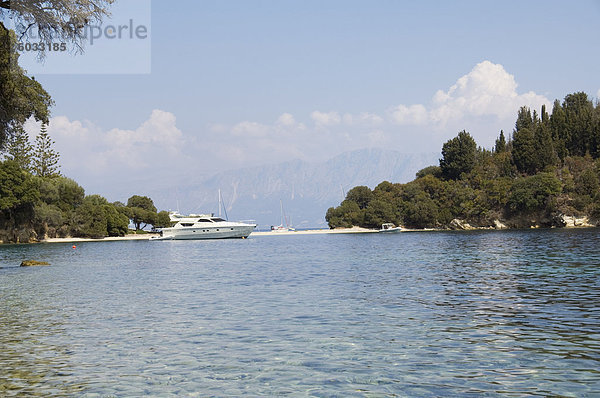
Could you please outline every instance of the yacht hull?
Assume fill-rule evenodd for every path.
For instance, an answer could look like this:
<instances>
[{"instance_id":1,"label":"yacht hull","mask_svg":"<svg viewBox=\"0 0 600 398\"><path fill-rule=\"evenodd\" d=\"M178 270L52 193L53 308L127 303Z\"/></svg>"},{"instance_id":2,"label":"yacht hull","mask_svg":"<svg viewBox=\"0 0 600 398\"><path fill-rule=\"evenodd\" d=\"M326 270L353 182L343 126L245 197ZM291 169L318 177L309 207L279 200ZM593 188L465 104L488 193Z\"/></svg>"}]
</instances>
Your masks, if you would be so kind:
<instances>
[{"instance_id":1,"label":"yacht hull","mask_svg":"<svg viewBox=\"0 0 600 398\"><path fill-rule=\"evenodd\" d=\"M246 225L242 226L209 227L164 228L161 232L161 235L150 239L154 240L191 240L214 239L224 239L247 238L255 228L255 225Z\"/></svg>"}]
</instances>

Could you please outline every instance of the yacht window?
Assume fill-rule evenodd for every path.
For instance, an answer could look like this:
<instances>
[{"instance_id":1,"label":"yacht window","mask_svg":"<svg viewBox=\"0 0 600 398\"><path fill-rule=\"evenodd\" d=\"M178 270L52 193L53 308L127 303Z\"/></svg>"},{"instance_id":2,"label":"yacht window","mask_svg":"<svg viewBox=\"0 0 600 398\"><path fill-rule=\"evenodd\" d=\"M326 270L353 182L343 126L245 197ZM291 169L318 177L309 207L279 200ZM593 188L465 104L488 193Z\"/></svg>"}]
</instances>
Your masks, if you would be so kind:
<instances>
[{"instance_id":1,"label":"yacht window","mask_svg":"<svg viewBox=\"0 0 600 398\"><path fill-rule=\"evenodd\" d=\"M212 222L208 219L200 219L196 222L202 222L209 223Z\"/></svg>"},{"instance_id":2,"label":"yacht window","mask_svg":"<svg viewBox=\"0 0 600 398\"><path fill-rule=\"evenodd\" d=\"M189 227L193 226L193 223L181 223L181 226L185 227Z\"/></svg>"},{"instance_id":3,"label":"yacht window","mask_svg":"<svg viewBox=\"0 0 600 398\"><path fill-rule=\"evenodd\" d=\"M214 222L221 222L225 221L225 220L221 218L216 217L212 219Z\"/></svg>"}]
</instances>

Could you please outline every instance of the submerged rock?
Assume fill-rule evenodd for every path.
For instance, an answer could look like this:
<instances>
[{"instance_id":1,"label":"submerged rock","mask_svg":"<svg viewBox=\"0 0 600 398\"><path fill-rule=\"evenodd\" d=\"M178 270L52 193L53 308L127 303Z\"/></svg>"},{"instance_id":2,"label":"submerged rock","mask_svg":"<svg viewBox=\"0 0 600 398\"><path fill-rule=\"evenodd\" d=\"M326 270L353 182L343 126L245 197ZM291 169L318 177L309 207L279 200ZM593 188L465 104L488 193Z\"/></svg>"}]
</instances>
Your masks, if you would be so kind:
<instances>
[{"instance_id":1,"label":"submerged rock","mask_svg":"<svg viewBox=\"0 0 600 398\"><path fill-rule=\"evenodd\" d=\"M47 262L43 261L27 260L24 260L20 265L21 267L36 266L47 266L51 265Z\"/></svg>"}]
</instances>

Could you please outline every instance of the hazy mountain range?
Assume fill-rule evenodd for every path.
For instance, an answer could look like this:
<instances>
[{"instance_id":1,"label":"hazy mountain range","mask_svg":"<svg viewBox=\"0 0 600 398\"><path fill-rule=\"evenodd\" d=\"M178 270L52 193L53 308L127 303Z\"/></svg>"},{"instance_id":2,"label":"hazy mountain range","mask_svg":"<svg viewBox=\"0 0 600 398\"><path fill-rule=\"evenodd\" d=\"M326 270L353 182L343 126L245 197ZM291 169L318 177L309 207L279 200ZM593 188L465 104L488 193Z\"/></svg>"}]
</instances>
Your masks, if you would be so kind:
<instances>
[{"instance_id":1,"label":"hazy mountain range","mask_svg":"<svg viewBox=\"0 0 600 398\"><path fill-rule=\"evenodd\" d=\"M339 205L347 191L356 185L366 185L372 188L384 180L392 182L407 182L413 180L417 171L427 166L438 164L439 153L407 154L391 150L377 149L365 149L344 153L325 162L317 163L296 160L270 165L225 171L198 181L181 182L176 186L150 194L159 209L178 209L183 213L218 213L218 192L220 188L229 219L234 220L254 219L258 224L258 229L266 229L271 225L281 224L280 200L289 221L297 228L326 227L325 214L329 207Z\"/></svg>"}]
</instances>

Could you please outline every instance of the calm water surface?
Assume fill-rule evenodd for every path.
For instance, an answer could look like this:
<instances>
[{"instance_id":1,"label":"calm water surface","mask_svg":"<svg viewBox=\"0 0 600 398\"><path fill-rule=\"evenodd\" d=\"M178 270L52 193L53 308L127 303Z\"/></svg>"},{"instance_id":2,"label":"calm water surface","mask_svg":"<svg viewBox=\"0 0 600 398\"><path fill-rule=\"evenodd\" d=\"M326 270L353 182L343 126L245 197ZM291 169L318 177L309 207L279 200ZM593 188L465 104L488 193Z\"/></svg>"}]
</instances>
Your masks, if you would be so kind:
<instances>
[{"instance_id":1,"label":"calm water surface","mask_svg":"<svg viewBox=\"0 0 600 398\"><path fill-rule=\"evenodd\" d=\"M239 395L346 396L600 396L600 233L599 229L457 233L427 233L275 236L223 241L100 242L80 243L74 251L69 244L52 244L0 246L0 396L235 396ZM47 260L52 267L19 268L23 259Z\"/></svg>"}]
</instances>

